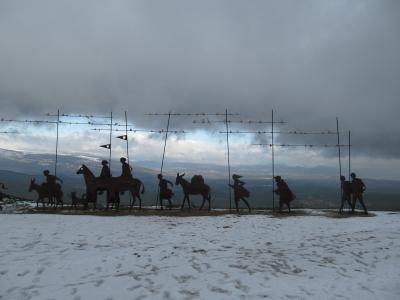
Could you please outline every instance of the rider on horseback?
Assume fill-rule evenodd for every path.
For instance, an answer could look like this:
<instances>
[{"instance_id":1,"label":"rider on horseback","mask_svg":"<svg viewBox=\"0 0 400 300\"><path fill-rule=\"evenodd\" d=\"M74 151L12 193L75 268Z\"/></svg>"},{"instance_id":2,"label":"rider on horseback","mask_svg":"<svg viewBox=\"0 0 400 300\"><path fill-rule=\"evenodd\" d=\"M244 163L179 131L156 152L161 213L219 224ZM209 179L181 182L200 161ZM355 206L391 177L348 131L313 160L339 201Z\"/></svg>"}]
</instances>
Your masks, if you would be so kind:
<instances>
[{"instance_id":1,"label":"rider on horseback","mask_svg":"<svg viewBox=\"0 0 400 300\"><path fill-rule=\"evenodd\" d=\"M106 179L111 178L111 173L110 169L108 165L108 161L106 160L102 160L102 165L103 165L99 178L102 179ZM99 189L100 195L102 195L106 189Z\"/></svg>"},{"instance_id":2,"label":"rider on horseback","mask_svg":"<svg viewBox=\"0 0 400 300\"><path fill-rule=\"evenodd\" d=\"M44 170L43 173L46 178L46 182L42 184L43 188L47 189L49 197L49 202L53 203L53 197L58 197L56 196L62 194L61 187L61 185L56 181L58 181L62 184L63 182L64 181L55 175L51 175L49 171L50 170Z\"/></svg>"},{"instance_id":3,"label":"rider on horseback","mask_svg":"<svg viewBox=\"0 0 400 300\"><path fill-rule=\"evenodd\" d=\"M121 177L130 178L132 178L132 167L126 162L126 158L122 157L121 156L120 161L122 164L122 172Z\"/></svg>"},{"instance_id":4,"label":"rider on horseback","mask_svg":"<svg viewBox=\"0 0 400 300\"><path fill-rule=\"evenodd\" d=\"M51 189L52 187L54 190L59 189L61 188L60 184L57 183L58 180L62 185L63 181L63 180L56 176L50 174L49 170L44 170L43 173L46 178L46 182L47 186Z\"/></svg>"},{"instance_id":5,"label":"rider on horseback","mask_svg":"<svg viewBox=\"0 0 400 300\"><path fill-rule=\"evenodd\" d=\"M106 160L102 160L102 165L103 165L99 178L104 178L102 179L109 178L111 177L111 173L110 169L108 165L108 161Z\"/></svg>"}]
</instances>

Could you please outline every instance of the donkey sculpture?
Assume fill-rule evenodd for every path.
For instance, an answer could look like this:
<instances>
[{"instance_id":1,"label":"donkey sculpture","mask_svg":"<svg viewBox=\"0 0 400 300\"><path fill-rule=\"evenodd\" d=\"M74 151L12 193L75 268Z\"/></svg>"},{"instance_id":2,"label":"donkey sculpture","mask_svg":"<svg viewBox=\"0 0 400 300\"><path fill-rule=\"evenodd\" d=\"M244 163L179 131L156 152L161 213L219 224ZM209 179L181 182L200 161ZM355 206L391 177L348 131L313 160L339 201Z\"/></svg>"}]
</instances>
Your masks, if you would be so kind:
<instances>
[{"instance_id":1,"label":"donkey sculpture","mask_svg":"<svg viewBox=\"0 0 400 300\"><path fill-rule=\"evenodd\" d=\"M38 197L36 201L36 207L40 206L39 205L39 202L42 202L43 207L45 207L45 202L44 198L48 198L48 204L55 204L55 209L60 203L61 207L63 207L63 203L62 196L63 198L63 193L61 189L56 189L54 192L49 189L48 184L44 183L40 185L36 183L34 178L32 178L30 182L29 191L29 192L36 191L38 195ZM57 201L54 201L54 197L55 199Z\"/></svg>"},{"instance_id":2,"label":"donkey sculpture","mask_svg":"<svg viewBox=\"0 0 400 300\"><path fill-rule=\"evenodd\" d=\"M130 191L132 198L130 204L130 209L132 209L137 197L139 200L139 208L141 208L141 201L140 193L142 194L146 191L143 184L139 179L126 177L97 178L93 174L87 166L83 165L78 169L77 174L83 174L87 189L87 197L88 201L92 201L95 203L97 200L97 191L102 190L107 190L107 207L108 209L110 202L111 204L115 203L118 208L119 204L119 200L118 193L126 191ZM142 189L141 193L139 188L143 188Z\"/></svg>"},{"instance_id":3,"label":"donkey sculpture","mask_svg":"<svg viewBox=\"0 0 400 300\"><path fill-rule=\"evenodd\" d=\"M187 199L189 208L191 208L189 195L202 195L203 199L203 200L202 204L200 208L201 210L204 206L206 199L208 202L208 210L212 209L211 208L211 196L210 192L211 190L209 186L203 183L194 184L190 182L183 178L185 174L185 173L181 175L177 173L176 181L175 185L181 185L184 195L183 202L181 208L182 210L184 207L185 202Z\"/></svg>"}]
</instances>

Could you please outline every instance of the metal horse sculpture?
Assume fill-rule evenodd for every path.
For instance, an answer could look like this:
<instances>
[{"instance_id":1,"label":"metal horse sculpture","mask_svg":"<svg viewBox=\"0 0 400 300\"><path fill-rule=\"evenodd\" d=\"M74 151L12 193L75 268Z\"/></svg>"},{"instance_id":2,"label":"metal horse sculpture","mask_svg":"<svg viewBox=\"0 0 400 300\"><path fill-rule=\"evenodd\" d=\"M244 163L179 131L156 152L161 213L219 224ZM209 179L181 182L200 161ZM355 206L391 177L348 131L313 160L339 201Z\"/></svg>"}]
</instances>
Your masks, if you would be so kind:
<instances>
[{"instance_id":1,"label":"metal horse sculpture","mask_svg":"<svg viewBox=\"0 0 400 300\"><path fill-rule=\"evenodd\" d=\"M96 178L87 166L83 165L78 169L77 174L83 174L87 189L87 193L86 193L88 201L96 203L97 199L97 190L107 190L107 209L110 203L116 203L119 207L119 198L115 196L117 193L127 191L131 192L132 198L130 204L130 208L131 210L138 197L139 201L139 208L141 208L141 204L140 189L142 186L142 195L145 191L143 183L138 179L134 178L114 177L104 179L102 178Z\"/></svg>"},{"instance_id":2,"label":"metal horse sculpture","mask_svg":"<svg viewBox=\"0 0 400 300\"><path fill-rule=\"evenodd\" d=\"M200 208L201 210L204 206L206 199L208 202L208 210L212 209L211 208L211 196L210 192L211 190L209 186L205 184L199 185L193 185L185 179L182 177L186 174L179 175L177 172L176 183L174 184L179 185L179 183L182 187L184 194L183 202L181 208L182 210L184 207L185 202L187 199L189 208L191 208L190 202L189 195L202 195L203 199L203 200L202 204Z\"/></svg>"},{"instance_id":3,"label":"metal horse sculpture","mask_svg":"<svg viewBox=\"0 0 400 300\"><path fill-rule=\"evenodd\" d=\"M36 191L38 195L38 197L36 201L37 207L39 206L39 202L42 202L43 207L45 207L45 203L44 198L48 198L48 204L55 204L56 209L59 203L63 208L63 203L62 196L63 198L63 193L61 189L57 189L53 194L49 189L46 183L44 183L41 185L35 183L35 179L33 177L30 182L29 191L29 192ZM56 201L53 201L55 197Z\"/></svg>"}]
</instances>

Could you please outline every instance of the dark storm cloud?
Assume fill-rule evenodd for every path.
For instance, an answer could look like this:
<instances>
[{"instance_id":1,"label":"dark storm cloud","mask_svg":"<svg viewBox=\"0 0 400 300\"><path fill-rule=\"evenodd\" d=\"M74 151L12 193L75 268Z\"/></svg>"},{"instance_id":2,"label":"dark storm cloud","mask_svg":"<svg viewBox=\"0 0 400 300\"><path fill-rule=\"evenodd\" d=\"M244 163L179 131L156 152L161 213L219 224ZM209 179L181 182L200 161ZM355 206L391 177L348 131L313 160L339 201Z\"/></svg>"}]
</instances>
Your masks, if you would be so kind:
<instances>
[{"instance_id":1,"label":"dark storm cloud","mask_svg":"<svg viewBox=\"0 0 400 300\"><path fill-rule=\"evenodd\" d=\"M335 117L340 117L342 129L351 129L359 151L369 155L377 154L389 157L399 157L400 135L400 123L398 119L400 87L400 1L141 1L3 1L0 5L0 84L1 117L41 114L58 109L68 112L91 112L104 113L112 109L117 112L128 110L130 116L141 126L157 126L155 119L143 116L144 112L167 111L201 112L223 111L226 107L250 119L269 119L270 111L274 107L278 116L288 122L287 128L303 130L320 129L336 129Z\"/></svg>"}]
</instances>

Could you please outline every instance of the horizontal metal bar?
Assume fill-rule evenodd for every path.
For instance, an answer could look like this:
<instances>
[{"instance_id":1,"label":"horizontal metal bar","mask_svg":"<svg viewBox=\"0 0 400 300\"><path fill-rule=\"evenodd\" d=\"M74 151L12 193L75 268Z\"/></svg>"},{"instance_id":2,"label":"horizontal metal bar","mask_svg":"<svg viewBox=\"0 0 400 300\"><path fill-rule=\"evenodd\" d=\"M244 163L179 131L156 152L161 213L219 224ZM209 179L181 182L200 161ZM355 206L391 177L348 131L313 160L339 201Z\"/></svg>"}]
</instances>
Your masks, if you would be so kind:
<instances>
[{"instance_id":1,"label":"horizontal metal bar","mask_svg":"<svg viewBox=\"0 0 400 300\"><path fill-rule=\"evenodd\" d=\"M304 147L317 148L336 147L351 147L352 145L341 144L339 145L316 145L308 144L310 145L305 144L303 145L285 144L252 144L250 145L261 146L266 146L273 147L271 146L278 147Z\"/></svg>"},{"instance_id":2,"label":"horizontal metal bar","mask_svg":"<svg viewBox=\"0 0 400 300\"><path fill-rule=\"evenodd\" d=\"M200 123L198 124L203 124L222 123L228 123L247 124L286 124L285 122L281 121L274 122L266 121L251 121L237 120L239 121L231 120L208 120L193 120L194 125L195 124Z\"/></svg>"},{"instance_id":3,"label":"horizontal metal bar","mask_svg":"<svg viewBox=\"0 0 400 300\"><path fill-rule=\"evenodd\" d=\"M237 116L240 114L236 113L227 113L229 114L223 113L147 113L144 115L151 116L169 116L167 115L176 116L227 116L225 115L232 116Z\"/></svg>"},{"instance_id":4,"label":"horizontal metal bar","mask_svg":"<svg viewBox=\"0 0 400 300\"><path fill-rule=\"evenodd\" d=\"M218 132L221 133L227 134L225 133L234 134L250 134L248 133L257 134L270 134L274 133L279 134L290 134L307 135L311 135L322 134L320 135L329 134L337 134L337 132L328 131L314 132L293 131L273 131L275 132L269 131L228 131L230 132L223 131Z\"/></svg>"},{"instance_id":5,"label":"horizontal metal bar","mask_svg":"<svg viewBox=\"0 0 400 300\"><path fill-rule=\"evenodd\" d=\"M59 115L61 117L81 118L102 118L109 119L112 117L110 116L101 116L93 115L75 114L64 114L64 113ZM57 117L58 115L56 114L47 113L46 116L48 116Z\"/></svg>"},{"instance_id":6,"label":"horizontal metal bar","mask_svg":"<svg viewBox=\"0 0 400 300\"><path fill-rule=\"evenodd\" d=\"M135 133L136 132L156 133L188 133L187 131L179 130L168 130L168 131L163 129L159 130L153 130L135 129L128 129L127 131ZM95 128L90 130L97 131L110 131L109 129L103 128ZM114 129L111 131L116 132L126 132L126 129Z\"/></svg>"}]
</instances>

